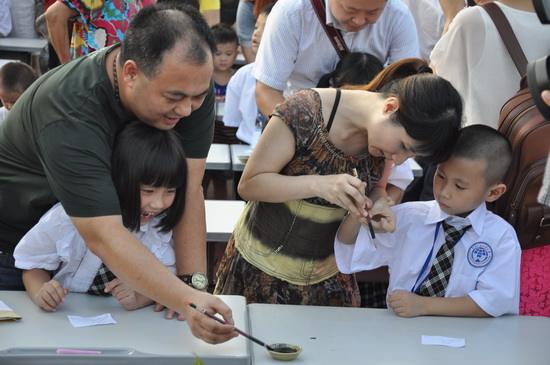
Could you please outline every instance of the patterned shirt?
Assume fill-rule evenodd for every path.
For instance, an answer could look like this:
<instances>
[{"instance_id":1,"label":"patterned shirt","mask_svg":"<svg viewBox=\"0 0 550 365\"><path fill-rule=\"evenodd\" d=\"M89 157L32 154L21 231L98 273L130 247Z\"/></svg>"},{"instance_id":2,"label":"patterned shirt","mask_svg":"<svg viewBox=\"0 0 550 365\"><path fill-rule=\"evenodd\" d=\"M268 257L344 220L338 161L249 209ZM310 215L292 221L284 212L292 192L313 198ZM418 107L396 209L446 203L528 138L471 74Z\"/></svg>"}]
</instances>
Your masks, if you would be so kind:
<instances>
[{"instance_id":1,"label":"patterned shirt","mask_svg":"<svg viewBox=\"0 0 550 365\"><path fill-rule=\"evenodd\" d=\"M151 0L60 0L67 6L77 13L76 20L73 24L71 44L71 59L74 59L99 49L122 41L126 30L131 20L141 8L151 3Z\"/></svg>"},{"instance_id":2,"label":"patterned shirt","mask_svg":"<svg viewBox=\"0 0 550 365\"><path fill-rule=\"evenodd\" d=\"M267 274L295 285L313 285L332 277L339 272L335 262L333 242L338 228L346 212L343 208L338 207L319 197L277 203L252 201L248 203L233 233L236 248L246 261ZM318 175L330 175L351 172L355 167L361 180L367 182L367 188L376 186L384 169L384 159L372 156L366 152L356 156L348 155L334 146L329 139L322 114L320 94L313 90L303 90L296 93L275 108L274 115L278 116L291 130L295 141L295 154L280 173L289 176Z\"/></svg>"}]
</instances>

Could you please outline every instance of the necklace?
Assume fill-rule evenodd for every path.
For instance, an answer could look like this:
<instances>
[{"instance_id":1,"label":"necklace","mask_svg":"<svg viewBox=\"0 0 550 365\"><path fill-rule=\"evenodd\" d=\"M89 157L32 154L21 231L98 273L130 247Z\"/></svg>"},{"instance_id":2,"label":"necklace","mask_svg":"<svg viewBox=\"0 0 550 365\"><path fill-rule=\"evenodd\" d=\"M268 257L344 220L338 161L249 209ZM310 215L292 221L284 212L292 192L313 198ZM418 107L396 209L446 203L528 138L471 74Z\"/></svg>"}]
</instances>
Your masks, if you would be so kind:
<instances>
[{"instance_id":1,"label":"necklace","mask_svg":"<svg viewBox=\"0 0 550 365\"><path fill-rule=\"evenodd\" d=\"M117 67L116 67L118 55L114 58L113 62L113 66L112 64L113 69L114 89L115 98L119 104L121 103L119 91L118 79L117 72Z\"/></svg>"}]
</instances>

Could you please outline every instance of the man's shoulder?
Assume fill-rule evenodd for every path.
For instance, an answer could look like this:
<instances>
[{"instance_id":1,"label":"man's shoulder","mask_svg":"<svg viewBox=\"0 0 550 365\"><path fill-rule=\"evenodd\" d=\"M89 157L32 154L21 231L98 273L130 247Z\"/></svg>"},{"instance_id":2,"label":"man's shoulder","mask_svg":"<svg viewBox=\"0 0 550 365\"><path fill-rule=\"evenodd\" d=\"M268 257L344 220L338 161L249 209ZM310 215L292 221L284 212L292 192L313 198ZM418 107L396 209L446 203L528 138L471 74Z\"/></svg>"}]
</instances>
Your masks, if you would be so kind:
<instances>
[{"instance_id":1,"label":"man's shoulder","mask_svg":"<svg viewBox=\"0 0 550 365\"><path fill-rule=\"evenodd\" d=\"M384 10L384 16L390 16L390 19L398 15L404 16L405 15L411 15L410 9L409 8L403 1L399 0L387 0L386 8Z\"/></svg>"}]
</instances>

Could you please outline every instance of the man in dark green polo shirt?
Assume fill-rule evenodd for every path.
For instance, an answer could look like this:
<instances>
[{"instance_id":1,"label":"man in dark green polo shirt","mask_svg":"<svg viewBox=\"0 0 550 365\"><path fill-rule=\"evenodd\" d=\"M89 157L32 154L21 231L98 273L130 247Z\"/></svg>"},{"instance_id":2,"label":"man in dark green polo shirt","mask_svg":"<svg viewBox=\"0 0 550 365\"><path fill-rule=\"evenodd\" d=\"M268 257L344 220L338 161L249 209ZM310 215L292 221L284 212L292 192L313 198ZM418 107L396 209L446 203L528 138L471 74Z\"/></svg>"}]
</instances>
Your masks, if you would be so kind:
<instances>
[{"instance_id":1,"label":"man in dark green polo shirt","mask_svg":"<svg viewBox=\"0 0 550 365\"><path fill-rule=\"evenodd\" d=\"M196 12L172 9L160 4L142 9L130 24L121 47L114 46L73 61L47 73L31 86L14 106L0 131L0 289L16 289L20 284L19 273L14 269L12 253L17 242L56 201L60 201L88 246L118 277L136 290L185 316L194 335L210 343L224 342L236 335L232 325L222 325L190 308L190 302L209 310L221 314L232 324L231 310L222 301L211 295L191 288L174 276L123 226L116 192L111 179L111 151L116 133L129 122L136 119L160 129L174 129L181 134L188 159L188 182L184 217L174 231L178 274L188 274L206 271L204 201L201 184L213 132L214 100L211 78L213 70L212 55L213 43L206 23Z\"/></svg>"}]
</instances>

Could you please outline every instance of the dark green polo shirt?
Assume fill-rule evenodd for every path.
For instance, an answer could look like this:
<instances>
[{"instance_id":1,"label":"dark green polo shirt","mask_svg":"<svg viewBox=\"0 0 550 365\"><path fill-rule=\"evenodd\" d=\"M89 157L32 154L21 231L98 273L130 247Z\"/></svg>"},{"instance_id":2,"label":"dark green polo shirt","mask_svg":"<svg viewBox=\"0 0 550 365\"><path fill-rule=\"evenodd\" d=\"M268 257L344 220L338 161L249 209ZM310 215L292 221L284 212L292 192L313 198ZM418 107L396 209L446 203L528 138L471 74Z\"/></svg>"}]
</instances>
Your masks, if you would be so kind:
<instances>
[{"instance_id":1,"label":"dark green polo shirt","mask_svg":"<svg viewBox=\"0 0 550 365\"><path fill-rule=\"evenodd\" d=\"M48 72L38 80L21 96L0 128L0 242L16 244L19 240L55 202L60 201L69 215L76 217L89 217L121 214L118 199L111 177L111 153L116 133L133 118L117 103L105 67L105 61L109 48L78 59ZM212 140L214 124L214 94L212 89L202 106L188 117L181 120L175 128L183 138L185 152L189 158L206 158Z\"/></svg>"}]
</instances>

